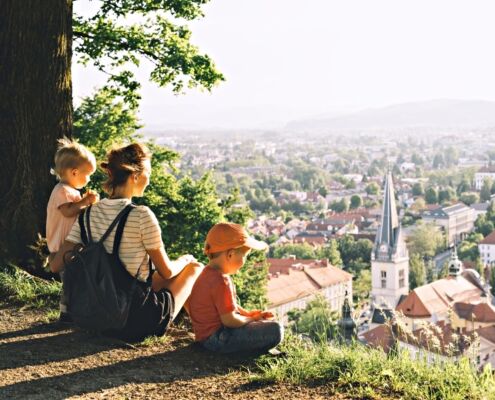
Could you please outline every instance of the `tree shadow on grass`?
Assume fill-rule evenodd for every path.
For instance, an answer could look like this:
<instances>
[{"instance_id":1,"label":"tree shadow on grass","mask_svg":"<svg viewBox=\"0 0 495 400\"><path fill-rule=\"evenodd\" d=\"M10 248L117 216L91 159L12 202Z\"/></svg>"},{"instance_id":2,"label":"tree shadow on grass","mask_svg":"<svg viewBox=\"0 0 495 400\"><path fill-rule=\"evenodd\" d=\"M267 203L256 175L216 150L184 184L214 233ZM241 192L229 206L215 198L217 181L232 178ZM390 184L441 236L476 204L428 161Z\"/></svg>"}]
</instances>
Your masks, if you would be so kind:
<instances>
[{"instance_id":1,"label":"tree shadow on grass","mask_svg":"<svg viewBox=\"0 0 495 400\"><path fill-rule=\"evenodd\" d=\"M21 340L10 342L0 344L0 371L6 369L17 368L30 365L39 365L51 362L63 361L86 356L113 349L118 347L122 347L122 343L117 342L105 337L90 335L81 331L64 331L58 334L36 338L26 338ZM39 327L27 328L23 333L25 337L31 329L35 332L31 334L37 334L47 332ZM48 329L49 333L59 331L53 326L53 330Z\"/></svg>"},{"instance_id":2,"label":"tree shadow on grass","mask_svg":"<svg viewBox=\"0 0 495 400\"><path fill-rule=\"evenodd\" d=\"M11 331L2 333L0 333L0 340L12 339L15 338L29 336L37 334L46 334L59 332L64 331L68 329L68 327L61 324L57 322L46 324L39 324L23 329L15 331Z\"/></svg>"},{"instance_id":3,"label":"tree shadow on grass","mask_svg":"<svg viewBox=\"0 0 495 400\"><path fill-rule=\"evenodd\" d=\"M0 387L0 399L35 398L63 399L71 396L82 395L116 387L131 383L137 384L154 383L166 384L178 381L187 381L217 375L224 375L235 369L249 368L255 365L255 358L223 356L210 353L193 344L189 344L176 349L167 351L161 349L159 353L135 358L131 360L117 361L110 365L90 367L83 370L55 376L33 379ZM79 343L75 347L85 348L85 343ZM75 351L74 356L84 351Z\"/></svg>"}]
</instances>

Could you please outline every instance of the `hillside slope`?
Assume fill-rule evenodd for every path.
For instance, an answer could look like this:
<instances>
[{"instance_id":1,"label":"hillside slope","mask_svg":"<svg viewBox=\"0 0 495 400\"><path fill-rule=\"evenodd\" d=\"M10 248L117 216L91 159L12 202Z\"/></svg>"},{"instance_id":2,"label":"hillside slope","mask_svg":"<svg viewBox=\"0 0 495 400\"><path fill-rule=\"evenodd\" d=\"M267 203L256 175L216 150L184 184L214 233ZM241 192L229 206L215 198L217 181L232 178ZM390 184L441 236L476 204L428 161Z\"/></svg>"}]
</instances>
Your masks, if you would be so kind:
<instances>
[{"instance_id":1,"label":"hillside slope","mask_svg":"<svg viewBox=\"0 0 495 400\"><path fill-rule=\"evenodd\" d=\"M249 383L249 370L256 369L254 359L246 360L231 357L217 356L206 352L193 343L192 334L174 327L165 339L151 341L135 346L63 327L56 323L47 323L45 313L0 304L0 399L115 399L266 399L346 399L341 395L334 395L329 385L312 387L280 384L260 385Z\"/></svg>"}]
</instances>

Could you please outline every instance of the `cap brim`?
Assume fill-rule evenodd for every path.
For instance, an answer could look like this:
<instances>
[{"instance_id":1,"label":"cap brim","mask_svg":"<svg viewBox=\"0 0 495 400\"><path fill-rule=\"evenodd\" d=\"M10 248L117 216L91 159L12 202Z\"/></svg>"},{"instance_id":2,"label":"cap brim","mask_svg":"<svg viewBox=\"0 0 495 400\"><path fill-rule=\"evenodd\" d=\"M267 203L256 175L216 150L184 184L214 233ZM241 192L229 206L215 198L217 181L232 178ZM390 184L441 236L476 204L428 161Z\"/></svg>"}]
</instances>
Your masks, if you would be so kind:
<instances>
[{"instance_id":1,"label":"cap brim","mask_svg":"<svg viewBox=\"0 0 495 400\"><path fill-rule=\"evenodd\" d=\"M247 237L249 238L245 241L244 246L248 247L255 250L267 250L269 246L268 245L268 244L262 241L257 240L252 237Z\"/></svg>"}]
</instances>

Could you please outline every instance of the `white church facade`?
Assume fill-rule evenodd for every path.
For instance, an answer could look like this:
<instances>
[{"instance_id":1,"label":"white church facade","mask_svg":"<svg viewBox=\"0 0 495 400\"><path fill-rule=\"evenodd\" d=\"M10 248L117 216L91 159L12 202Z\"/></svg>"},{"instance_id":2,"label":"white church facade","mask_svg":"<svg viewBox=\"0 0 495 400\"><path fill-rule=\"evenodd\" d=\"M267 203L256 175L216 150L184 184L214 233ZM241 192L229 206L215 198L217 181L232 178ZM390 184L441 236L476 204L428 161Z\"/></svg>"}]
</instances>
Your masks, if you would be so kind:
<instances>
[{"instance_id":1,"label":"white church facade","mask_svg":"<svg viewBox=\"0 0 495 400\"><path fill-rule=\"evenodd\" d=\"M408 252L404 238L402 234L397 212L392 178L391 173L388 173L385 180L383 206L382 218L380 227L377 233L371 257L371 265L372 283L371 300L374 308L393 310L402 298L408 295L409 291L409 257Z\"/></svg>"}]
</instances>

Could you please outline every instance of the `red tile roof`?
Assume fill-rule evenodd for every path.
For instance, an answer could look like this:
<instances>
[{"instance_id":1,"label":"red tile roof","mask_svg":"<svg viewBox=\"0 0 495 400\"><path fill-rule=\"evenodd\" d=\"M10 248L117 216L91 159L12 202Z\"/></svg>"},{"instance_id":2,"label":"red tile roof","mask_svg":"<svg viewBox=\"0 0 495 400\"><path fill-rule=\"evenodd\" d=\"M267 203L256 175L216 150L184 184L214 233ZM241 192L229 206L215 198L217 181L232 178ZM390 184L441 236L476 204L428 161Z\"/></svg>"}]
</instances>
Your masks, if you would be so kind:
<instances>
[{"instance_id":1,"label":"red tile roof","mask_svg":"<svg viewBox=\"0 0 495 400\"><path fill-rule=\"evenodd\" d=\"M495 173L495 166L485 166L481 168L480 167L479 173Z\"/></svg>"},{"instance_id":2,"label":"red tile roof","mask_svg":"<svg viewBox=\"0 0 495 400\"><path fill-rule=\"evenodd\" d=\"M419 287L410 292L406 299L396 307L396 311L400 311L406 316L412 318L423 318L432 316L433 314L444 313L457 302L480 302L483 291L461 275L456 278L448 277Z\"/></svg>"},{"instance_id":3,"label":"red tile roof","mask_svg":"<svg viewBox=\"0 0 495 400\"><path fill-rule=\"evenodd\" d=\"M495 231L494 231L491 233L482 240L479 244L484 244L495 245Z\"/></svg>"},{"instance_id":4,"label":"red tile roof","mask_svg":"<svg viewBox=\"0 0 495 400\"><path fill-rule=\"evenodd\" d=\"M374 348L380 348L386 353L388 353L392 347L394 342L394 338L390 326L383 324L376 327L364 333L363 336L364 341L370 346Z\"/></svg>"},{"instance_id":5,"label":"red tile roof","mask_svg":"<svg viewBox=\"0 0 495 400\"><path fill-rule=\"evenodd\" d=\"M477 329L476 331L480 337L482 337L491 342L495 344L495 326L493 325L491 326L485 327Z\"/></svg>"},{"instance_id":6,"label":"red tile roof","mask_svg":"<svg viewBox=\"0 0 495 400\"><path fill-rule=\"evenodd\" d=\"M329 264L327 260L305 260L288 258L286 259L275 259L269 258L267 261L269 265L269 278L267 286L267 295L270 308L302 298L304 298L332 285L345 282L352 280L352 275L340 269Z\"/></svg>"},{"instance_id":7,"label":"red tile roof","mask_svg":"<svg viewBox=\"0 0 495 400\"><path fill-rule=\"evenodd\" d=\"M466 320L485 323L495 323L495 309L492 305L482 302L475 304L461 302L454 304L454 310L459 317Z\"/></svg>"}]
</instances>

